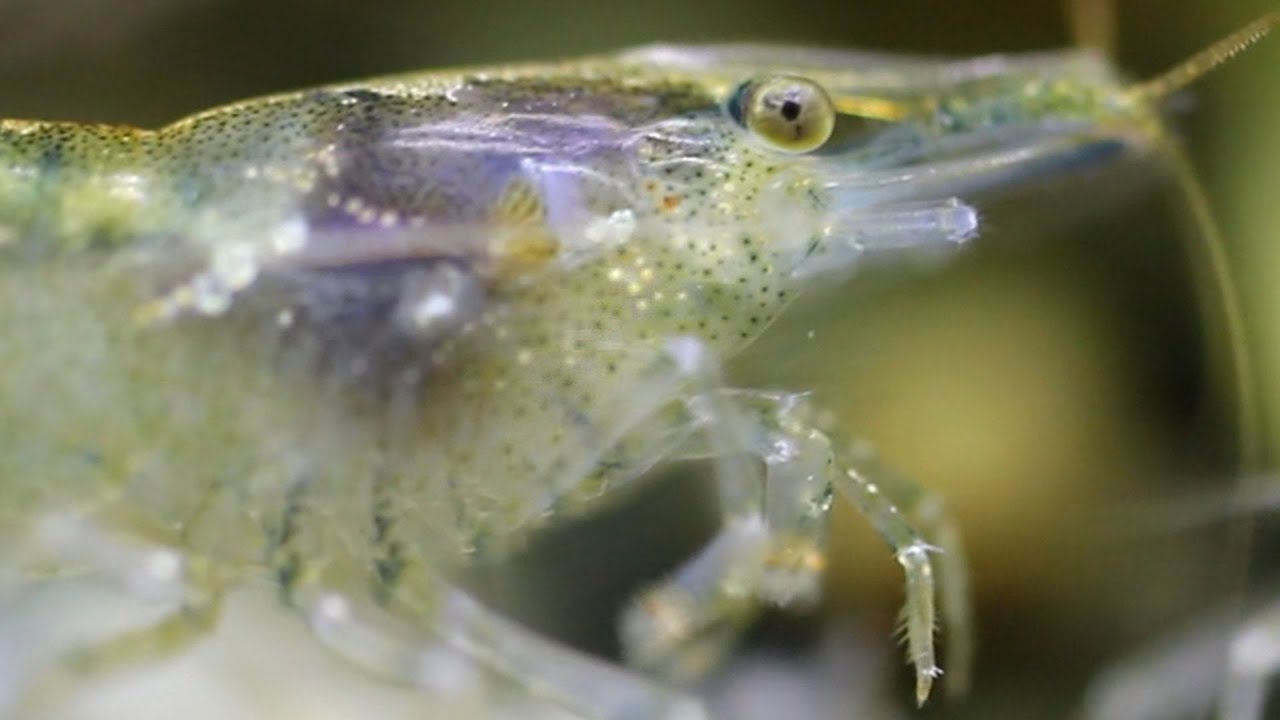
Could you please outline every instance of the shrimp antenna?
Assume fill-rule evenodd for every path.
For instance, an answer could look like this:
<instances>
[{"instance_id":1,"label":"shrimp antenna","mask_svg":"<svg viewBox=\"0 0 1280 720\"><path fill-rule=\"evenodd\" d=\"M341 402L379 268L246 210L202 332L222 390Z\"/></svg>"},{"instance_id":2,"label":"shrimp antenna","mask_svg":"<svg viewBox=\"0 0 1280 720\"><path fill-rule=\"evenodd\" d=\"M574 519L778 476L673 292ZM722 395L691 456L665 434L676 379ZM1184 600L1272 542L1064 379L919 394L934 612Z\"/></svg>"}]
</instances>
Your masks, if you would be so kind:
<instances>
[{"instance_id":1,"label":"shrimp antenna","mask_svg":"<svg viewBox=\"0 0 1280 720\"><path fill-rule=\"evenodd\" d=\"M1219 301L1224 323L1224 338L1232 353L1231 370L1235 378L1239 461L1243 475L1237 490L1244 497L1252 491L1262 454L1258 411L1256 407L1255 384L1238 290L1227 252L1225 240L1212 211L1207 192L1198 178L1185 148L1172 138L1166 138L1165 157L1185 202L1190 219L1203 240L1207 275L1219 290ZM1184 88L1254 45L1280 26L1280 10L1274 10L1261 16L1156 77L1133 85L1124 92L1124 97L1131 102L1146 104L1155 102ZM1231 543L1239 562L1227 564L1247 564L1250 529L1249 522L1237 523Z\"/></svg>"},{"instance_id":2,"label":"shrimp antenna","mask_svg":"<svg viewBox=\"0 0 1280 720\"><path fill-rule=\"evenodd\" d=\"M1265 478L1260 472L1262 451L1256 393L1256 382L1243 320L1238 287L1225 248L1225 240L1211 211L1205 187L1196 175L1185 148L1175 142L1168 147L1167 154L1193 222L1201 234L1208 261L1207 274L1217 285L1221 312L1224 320L1223 332L1231 353L1230 363L1235 382L1238 466L1239 473L1234 490L1233 502L1246 502L1261 495ZM1244 589L1247 585L1253 549L1256 521L1253 512L1244 512L1231 519L1223 549L1221 572L1224 582L1241 589L1228 604L1228 612L1237 617L1243 617ZM1223 695L1216 702L1225 702Z\"/></svg>"},{"instance_id":3,"label":"shrimp antenna","mask_svg":"<svg viewBox=\"0 0 1280 720\"><path fill-rule=\"evenodd\" d=\"M1235 489L1238 499L1259 497L1264 479L1259 473L1262 457L1258 411L1256 405L1256 384L1243 320L1238 287L1233 275L1223 236L1211 210L1206 190L1198 178L1184 147L1171 140L1166 154L1187 204L1186 208L1203 239L1209 277L1216 281L1224 323L1223 332L1232 354L1231 362L1237 398L1237 432L1240 474ZM1271 11L1157 77L1134 86L1128 93L1133 100L1152 102L1176 92L1255 44L1280 25L1280 11ZM1228 530L1222 571L1227 582L1242 589L1246 586L1252 553L1255 521L1252 514L1245 513L1233 520ZM1242 615L1243 590L1232 601L1232 614Z\"/></svg>"},{"instance_id":4,"label":"shrimp antenna","mask_svg":"<svg viewBox=\"0 0 1280 720\"><path fill-rule=\"evenodd\" d=\"M1184 88L1258 42L1280 26L1280 9L1265 14L1156 77L1137 84L1127 91L1127 95L1135 101L1149 102L1166 97Z\"/></svg>"}]
</instances>

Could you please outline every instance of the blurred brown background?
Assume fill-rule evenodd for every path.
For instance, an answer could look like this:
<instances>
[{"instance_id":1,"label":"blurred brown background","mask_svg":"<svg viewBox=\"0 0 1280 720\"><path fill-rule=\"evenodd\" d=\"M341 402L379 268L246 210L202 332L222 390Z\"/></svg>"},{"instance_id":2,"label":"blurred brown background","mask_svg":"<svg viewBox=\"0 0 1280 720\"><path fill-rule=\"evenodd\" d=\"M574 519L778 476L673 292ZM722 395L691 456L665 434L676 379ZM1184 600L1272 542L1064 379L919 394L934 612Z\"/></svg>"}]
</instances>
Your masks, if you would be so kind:
<instances>
[{"instance_id":1,"label":"blurred brown background","mask_svg":"<svg viewBox=\"0 0 1280 720\"><path fill-rule=\"evenodd\" d=\"M1225 501L1236 469L1235 405L1216 289L1204 280L1202 239L1172 183L1150 166L1111 169L986 201L984 235L968 253L941 267L887 266L861 274L845 287L819 293L734 367L739 381L812 390L851 430L876 442L888 460L948 496L968 536L979 604L981 652L975 698L963 706L932 705L929 717L1063 717L1078 703L1086 683L1105 664L1222 597L1249 591L1222 571L1225 522L1185 531L1178 523L1182 499L1200 498L1206 514ZM153 124L240 97L350 78L438 66L562 56L654 41L762 39L913 52L968 54L1059 47L1073 41L1059 0L676 1L626 4L580 0L350 3L333 0L0 0L0 117L37 117ZM1280 406L1280 298L1275 298L1280 256L1280 40L1272 40L1210 76L1173 105L1239 271L1262 408L1271 418ZM1260 0L1118 0L1117 60L1137 77L1151 76L1273 6ZM856 615L887 640L901 592L897 568L854 514L841 507L833 529L835 558L825 612L812 622ZM608 601L621 590L574 586L574 573L554 574L555 553L577 553L582 546L564 539L510 574L530 600L524 614L573 640L608 651ZM646 543L625 541L607 524L578 530L613 540L591 546L623 554ZM651 497L627 522L643 525L645 515L681 512L681 504ZM639 557L634 563L652 575L656 561ZM900 677L894 698L909 696ZM1257 543L1265 550L1267 517Z\"/></svg>"}]
</instances>

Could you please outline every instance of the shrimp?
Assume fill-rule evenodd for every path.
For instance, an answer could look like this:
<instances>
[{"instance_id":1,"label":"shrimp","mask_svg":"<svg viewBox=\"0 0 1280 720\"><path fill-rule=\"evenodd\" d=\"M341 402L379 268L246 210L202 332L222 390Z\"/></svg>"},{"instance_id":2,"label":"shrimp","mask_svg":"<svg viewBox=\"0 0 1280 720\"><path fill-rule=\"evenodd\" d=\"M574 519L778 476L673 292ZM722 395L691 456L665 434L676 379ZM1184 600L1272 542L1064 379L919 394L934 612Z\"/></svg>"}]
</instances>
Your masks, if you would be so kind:
<instances>
[{"instance_id":1,"label":"shrimp","mask_svg":"<svg viewBox=\"0 0 1280 720\"><path fill-rule=\"evenodd\" d=\"M25 681L11 712L32 713L52 702L63 684L182 651L214 629L228 592L265 573L321 643L379 677L446 696L480 675L505 678L583 718L703 717L701 706L677 687L722 657L762 607L811 604L820 590L828 509L837 495L858 509L887 543L905 576L904 636L920 705L946 665L952 689L963 689L969 673L972 629L963 546L938 497L890 470L817 411L804 391L728 387L721 370L806 290L880 252L953 250L978 235L982 219L970 195L1083 166L1155 153L1170 140L1159 101L1280 23L1272 14L1152 82L1128 84L1094 51L1076 50L956 61L765 45L653 46L577 60L397 76L251 100L207 111L156 130L24 120L0 120L0 490L0 577L15 587L43 574L81 573L175 607L153 625L77 649ZM718 492L721 527L704 547L626 607L617 626L628 670L557 645L478 603L457 579L458 569L513 553L537 530L607 507L658 466L684 459L710 460ZM945 663L938 662L934 633L941 620L949 634Z\"/></svg>"}]
</instances>

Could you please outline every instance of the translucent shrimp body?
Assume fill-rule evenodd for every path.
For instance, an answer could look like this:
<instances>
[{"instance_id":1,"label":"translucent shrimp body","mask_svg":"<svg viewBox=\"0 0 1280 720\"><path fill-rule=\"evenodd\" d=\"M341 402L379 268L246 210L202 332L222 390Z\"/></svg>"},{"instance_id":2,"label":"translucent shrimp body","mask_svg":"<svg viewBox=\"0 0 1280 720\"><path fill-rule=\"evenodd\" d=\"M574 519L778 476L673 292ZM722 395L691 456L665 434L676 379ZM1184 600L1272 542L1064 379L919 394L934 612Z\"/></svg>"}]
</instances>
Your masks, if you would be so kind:
<instances>
[{"instance_id":1,"label":"translucent shrimp body","mask_svg":"<svg viewBox=\"0 0 1280 720\"><path fill-rule=\"evenodd\" d=\"M20 121L0 121L0 523L8 567L19 573L51 567L88 569L142 594L170 595L182 606L172 621L82 654L77 673L155 656L196 639L214 623L222 593L255 570L266 569L324 642L385 677L434 687L420 658L442 648L486 670L518 678L584 717L697 716L698 707L678 692L560 648L485 610L447 580L449 568L510 550L533 528L597 507L659 463L688 456L713 457L726 521L714 541L626 611L619 628L631 662L669 676L687 676L708 648L720 653L758 605L813 599L822 567L826 510L833 490L857 504L888 542L907 575L906 637L922 703L939 671L933 648L936 580L942 615L957 634L949 662L963 685L969 627L963 556L949 520L930 520L895 499L903 482L816 425L801 395L723 388L718 366L761 333L814 276L851 267L865 251L963 243L980 227L966 193L1154 147L1164 134L1151 98L1127 91L1101 60L1086 51L948 62L772 46L656 47L569 62L410 75L253 100L209 111L157 130ZM836 116L831 137L802 153L759 135L735 102L756 81L781 78L785 98L827 97ZM422 637L377 632L386 617L412 619ZM779 105L786 122L813 110Z\"/></svg>"}]
</instances>

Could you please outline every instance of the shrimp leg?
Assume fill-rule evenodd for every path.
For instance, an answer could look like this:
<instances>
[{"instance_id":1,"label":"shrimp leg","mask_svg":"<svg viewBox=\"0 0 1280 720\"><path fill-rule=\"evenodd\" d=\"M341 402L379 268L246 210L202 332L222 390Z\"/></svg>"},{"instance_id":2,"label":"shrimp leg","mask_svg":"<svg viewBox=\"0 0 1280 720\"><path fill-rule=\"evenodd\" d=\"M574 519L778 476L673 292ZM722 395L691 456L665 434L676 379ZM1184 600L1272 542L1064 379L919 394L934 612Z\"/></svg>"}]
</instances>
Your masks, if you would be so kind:
<instances>
[{"instance_id":1,"label":"shrimp leg","mask_svg":"<svg viewBox=\"0 0 1280 720\"><path fill-rule=\"evenodd\" d=\"M338 655L389 681L423 689L457 715L484 713L490 680L497 679L588 720L625 720L634 717L671 717L686 720L704 716L698 702L639 675L570 649L497 614L445 577L438 559L398 550L406 545L393 503L373 501L372 537L377 545L371 579L363 562L345 562L339 547L330 548L328 565L308 565L298 548L326 542L323 521L308 515L307 484L301 481L288 490L282 519L268 553L285 600L302 612L316 637ZM584 430L584 443L551 464L561 484L578 489L561 501L585 510L606 490L635 480L682 445L699 426L699 415L685 411L684 397L705 395L720 384L716 368L705 347L691 338L677 337L639 365L626 386L629 392ZM712 446L727 447L729 434L712 430ZM370 594L348 592L351 587L370 587Z\"/></svg>"},{"instance_id":2,"label":"shrimp leg","mask_svg":"<svg viewBox=\"0 0 1280 720\"><path fill-rule=\"evenodd\" d=\"M141 601L177 606L146 626L73 647L68 651L55 652L53 665L27 668L35 680L13 700L17 717L57 704L69 688L94 678L131 666L145 665L179 653L206 637L218 626L230 578L212 561L177 550L176 546L148 539L145 532L122 532L100 516L53 512L36 520L29 538L41 561L61 570L82 571L119 588ZM33 656L31 665L40 665L40 659Z\"/></svg>"},{"instance_id":3,"label":"shrimp leg","mask_svg":"<svg viewBox=\"0 0 1280 720\"><path fill-rule=\"evenodd\" d=\"M943 494L918 483L882 464L870 443L854 442L848 450L848 464L867 477L875 478L880 487L892 497L897 506L915 527L920 529L931 546L942 551L935 555L939 608L946 632L945 656L948 676L947 689L949 696L956 697L965 694L970 686L975 645L967 555L964 548L963 537L954 515L950 512Z\"/></svg>"},{"instance_id":4,"label":"shrimp leg","mask_svg":"<svg viewBox=\"0 0 1280 720\"><path fill-rule=\"evenodd\" d=\"M547 700L577 716L589 720L627 720L631 718L661 718L673 720L698 720L706 715L697 701L637 675L549 640L491 610L440 576L433 576L431 584L432 596L420 624L407 625L382 608L320 585L311 585L295 594L295 604L305 615L314 635L329 648L382 679L422 689L453 711L482 715L487 705L486 679L495 675L516 683L533 696Z\"/></svg>"},{"instance_id":5,"label":"shrimp leg","mask_svg":"<svg viewBox=\"0 0 1280 720\"><path fill-rule=\"evenodd\" d=\"M754 616L761 603L792 605L816 601L825 559L826 520L833 489L845 496L869 519L894 552L906 575L905 627L909 656L917 671L917 700L923 703L940 671L935 661L933 634L936 621L934 555L938 550L948 557L942 575L945 614L958 630L952 656L962 678L967 675L971 623L963 555L954 526L933 497L916 491L906 513L887 493L905 487L905 482L884 472L861 453L839 452L810 418L803 396L747 391L717 393L732 407L729 425L739 425L740 452L755 454L765 465L764 483L752 485L721 471L722 529L705 547L664 582L640 595L626 610L621 621L623 643L630 660L652 669L674 667L694 675L724 652L740 626ZM931 529L928 537L917 526Z\"/></svg>"},{"instance_id":6,"label":"shrimp leg","mask_svg":"<svg viewBox=\"0 0 1280 720\"><path fill-rule=\"evenodd\" d=\"M315 518L307 517L306 484L301 482L291 495L276 545L270 551L284 599L304 614L314 635L330 649L377 676L426 691L460 715L468 708L485 708L486 680L497 677L588 720L620 720L655 717L693 720L704 716L697 701L635 674L567 648L492 611L444 576L430 561L409 560L393 550L400 541L394 522L383 520L373 535L382 547L376 558L398 557L396 572L375 572L369 597L338 589L356 586L352 579L367 569L343 563L339 552L327 553L331 560L325 566L308 566L294 545L324 542ZM629 397L621 398L604 424L590 428L594 444L553 464L560 473L572 473L563 483L589 486L567 502L589 504L603 488L633 481L683 443L698 426L697 413L684 412L683 397L711 396L720 379L706 349L696 339L673 338L631 378ZM718 429L705 432L714 448L729 446L729 434ZM753 472L751 464L745 462L742 472ZM602 476L595 469L612 468Z\"/></svg>"}]
</instances>

